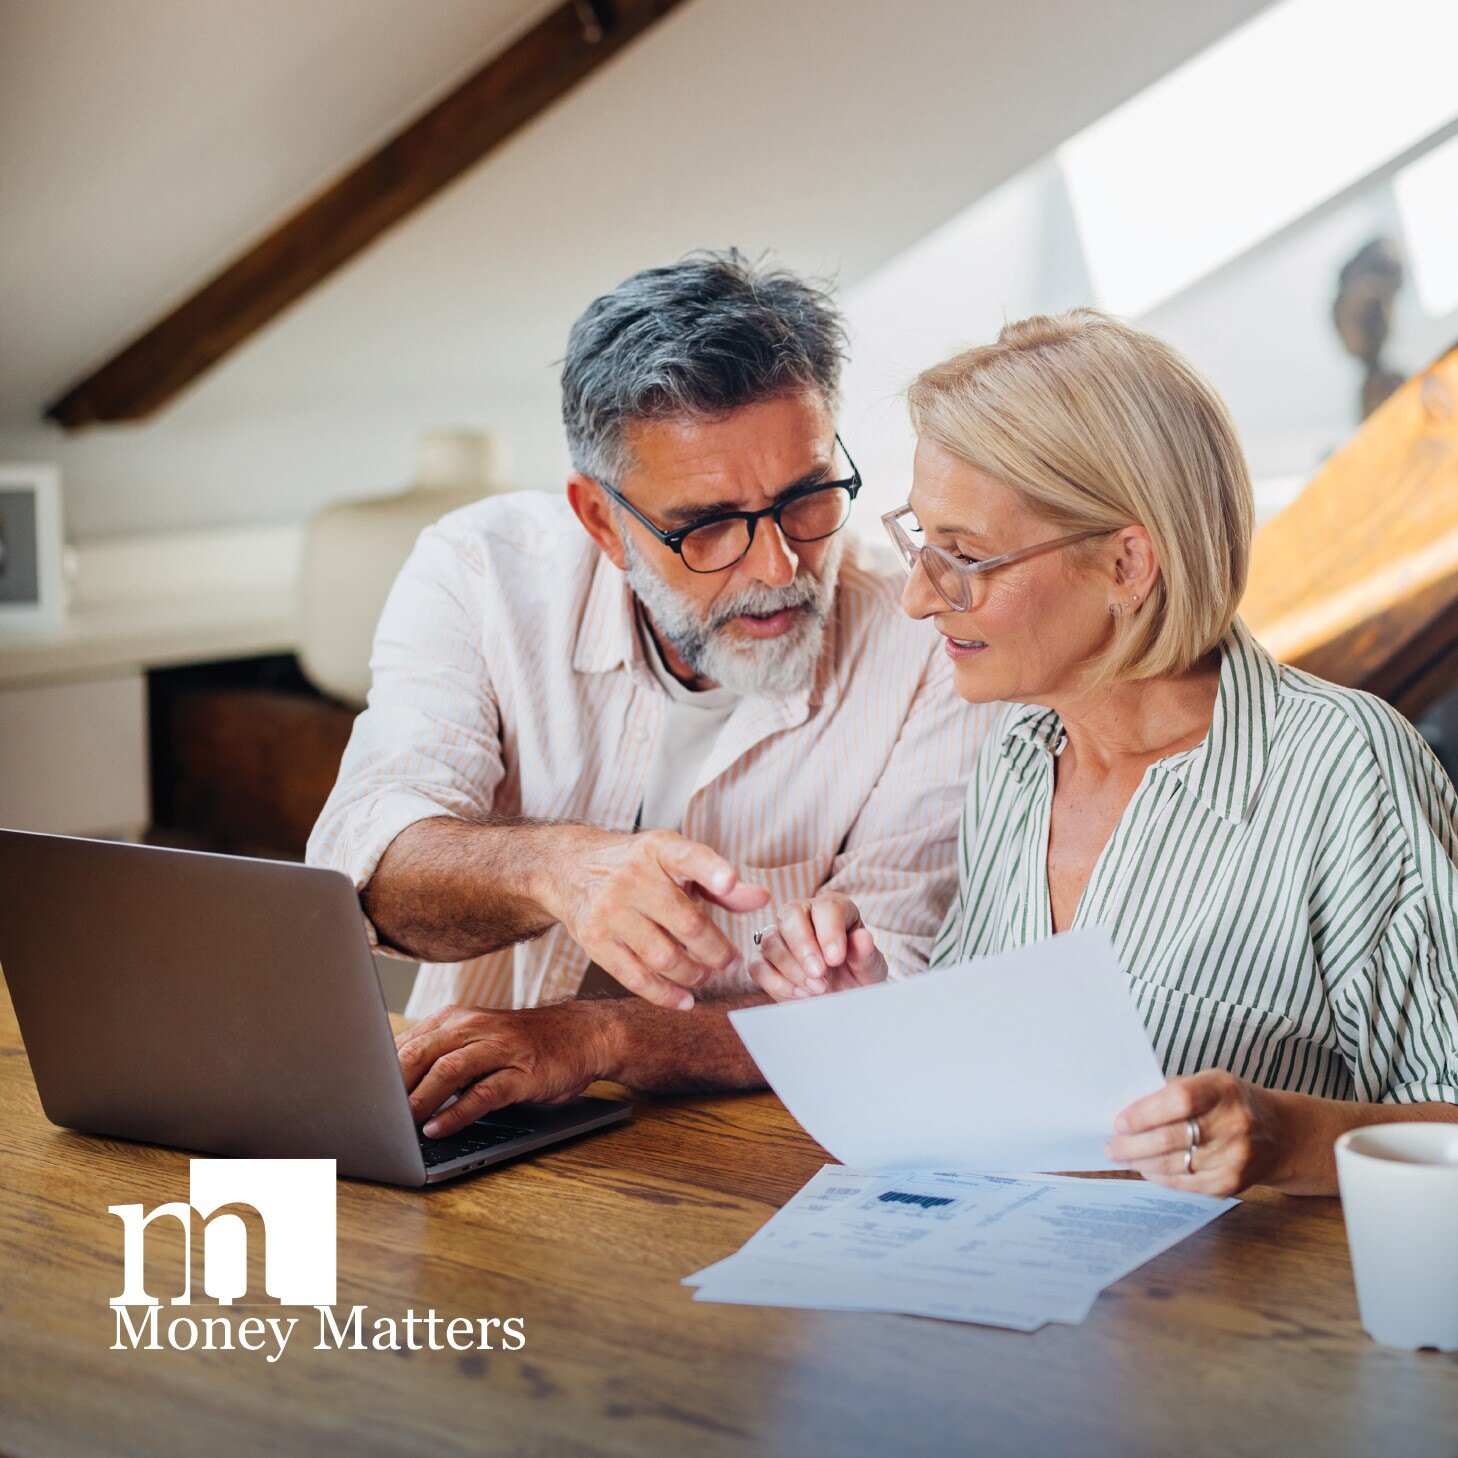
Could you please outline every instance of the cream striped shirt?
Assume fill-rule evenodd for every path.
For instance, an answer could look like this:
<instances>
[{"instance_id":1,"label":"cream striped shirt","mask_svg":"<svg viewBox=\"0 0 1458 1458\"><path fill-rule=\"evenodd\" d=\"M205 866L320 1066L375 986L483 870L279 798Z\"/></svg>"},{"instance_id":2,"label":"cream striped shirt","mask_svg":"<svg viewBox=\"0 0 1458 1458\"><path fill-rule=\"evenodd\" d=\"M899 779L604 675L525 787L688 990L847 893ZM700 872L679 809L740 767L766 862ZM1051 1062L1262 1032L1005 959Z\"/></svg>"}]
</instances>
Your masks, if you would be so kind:
<instances>
[{"instance_id":1,"label":"cream striped shirt","mask_svg":"<svg viewBox=\"0 0 1458 1458\"><path fill-rule=\"evenodd\" d=\"M363 889L390 842L408 825L427 817L505 814L633 829L665 713L665 691L646 664L625 577L591 543L563 498L528 492L490 499L449 515L422 536L390 594L376 635L368 706L354 727L338 780L309 842L309 862L344 870ZM955 887L955 825L967 775L996 710L970 708L956 697L938 640L898 610L902 569L853 540L847 547L825 645L813 683L800 693L741 698L697 774L681 833L714 847L773 894L772 906L829 886L856 899L895 956L922 967ZM466 962L422 967L407 1012L418 1017L450 1002L522 1007L575 993L589 959L559 925L538 939ZM762 915L715 916L745 956Z\"/></svg>"},{"instance_id":2,"label":"cream striped shirt","mask_svg":"<svg viewBox=\"0 0 1458 1458\"><path fill-rule=\"evenodd\" d=\"M1072 924L1108 928L1159 1056L1170 1076L1220 1067L1257 1084L1332 1098L1404 1102L1458 1099L1458 799L1444 771L1407 721L1382 701L1276 664L1238 621L1224 646L1214 722L1203 744L1150 766L1094 868ZM964 808L958 896L933 949L934 965L1024 945L1052 934L1046 863L1056 753L1065 735L1056 712L1035 706L1005 707L977 761Z\"/></svg>"}]
</instances>

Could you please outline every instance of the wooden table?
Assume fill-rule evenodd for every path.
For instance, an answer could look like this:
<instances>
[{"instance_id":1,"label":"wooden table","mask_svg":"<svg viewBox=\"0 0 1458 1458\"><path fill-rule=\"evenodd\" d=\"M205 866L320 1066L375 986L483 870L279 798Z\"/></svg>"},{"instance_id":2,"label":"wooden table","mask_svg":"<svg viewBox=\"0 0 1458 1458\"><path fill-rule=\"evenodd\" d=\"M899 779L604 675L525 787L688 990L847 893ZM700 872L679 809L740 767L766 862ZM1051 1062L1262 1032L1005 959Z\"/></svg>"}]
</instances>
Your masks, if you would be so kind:
<instances>
[{"instance_id":1,"label":"wooden table","mask_svg":"<svg viewBox=\"0 0 1458 1458\"><path fill-rule=\"evenodd\" d=\"M450 1454L676 1454L1019 1455L1423 1455L1458 1455L1458 1357L1385 1351L1361 1334L1338 1203L1262 1193L1106 1292L1080 1327L1051 1325L1032 1335L898 1316L695 1304L679 1277L735 1249L826 1160L769 1094L642 1103L634 1123L486 1175L419 1192L345 1182L338 1186L339 1306L368 1303L372 1316L433 1307L443 1315L525 1317L526 1349L478 1353L315 1351L303 1335L270 1367L261 1352L114 1352L109 1298L120 1289L120 1227L107 1204L187 1199L185 1154L60 1131L43 1119L8 1000L0 989L0 1451L7 1455Z\"/></svg>"}]
</instances>

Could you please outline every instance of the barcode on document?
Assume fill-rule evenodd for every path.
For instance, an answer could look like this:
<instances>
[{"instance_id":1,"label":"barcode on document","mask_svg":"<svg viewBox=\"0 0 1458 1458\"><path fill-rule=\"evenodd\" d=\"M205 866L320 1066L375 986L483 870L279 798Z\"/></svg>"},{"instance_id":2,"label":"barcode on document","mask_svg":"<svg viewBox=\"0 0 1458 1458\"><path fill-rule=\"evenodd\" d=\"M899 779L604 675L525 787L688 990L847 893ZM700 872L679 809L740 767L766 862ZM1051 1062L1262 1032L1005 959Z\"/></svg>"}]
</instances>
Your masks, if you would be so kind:
<instances>
[{"instance_id":1,"label":"barcode on document","mask_svg":"<svg viewBox=\"0 0 1458 1458\"><path fill-rule=\"evenodd\" d=\"M912 1204L928 1209L955 1203L951 1197L928 1195L893 1190L884 1192L878 1197L881 1202Z\"/></svg>"}]
</instances>

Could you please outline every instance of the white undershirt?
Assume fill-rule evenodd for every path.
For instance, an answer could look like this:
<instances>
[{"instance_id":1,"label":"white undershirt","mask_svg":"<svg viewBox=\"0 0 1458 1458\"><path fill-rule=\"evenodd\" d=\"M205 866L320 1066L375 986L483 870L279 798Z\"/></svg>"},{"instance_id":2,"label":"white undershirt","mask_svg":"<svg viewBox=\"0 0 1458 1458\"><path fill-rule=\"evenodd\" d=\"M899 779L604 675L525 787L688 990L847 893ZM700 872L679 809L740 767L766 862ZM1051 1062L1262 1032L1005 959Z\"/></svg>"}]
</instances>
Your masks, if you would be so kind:
<instances>
[{"instance_id":1,"label":"white undershirt","mask_svg":"<svg viewBox=\"0 0 1458 1458\"><path fill-rule=\"evenodd\" d=\"M686 809L702 765L711 752L719 734L740 699L738 695L724 688L693 690L680 683L664 661L655 638L639 614L639 627L647 663L667 696L662 724L646 779L638 828L681 830Z\"/></svg>"}]
</instances>

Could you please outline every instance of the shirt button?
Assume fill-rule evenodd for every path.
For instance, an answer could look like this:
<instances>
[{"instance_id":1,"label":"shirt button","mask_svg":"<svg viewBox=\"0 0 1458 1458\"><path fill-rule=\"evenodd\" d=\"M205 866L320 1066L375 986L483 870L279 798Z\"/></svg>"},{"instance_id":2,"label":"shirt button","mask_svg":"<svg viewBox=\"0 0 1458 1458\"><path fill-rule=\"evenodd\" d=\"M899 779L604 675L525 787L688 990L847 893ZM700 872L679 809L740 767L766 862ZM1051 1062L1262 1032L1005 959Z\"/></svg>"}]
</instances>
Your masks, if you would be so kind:
<instances>
[{"instance_id":1,"label":"shirt button","mask_svg":"<svg viewBox=\"0 0 1458 1458\"><path fill-rule=\"evenodd\" d=\"M647 729L638 727L631 730L630 737L634 743L645 743L649 737Z\"/></svg>"}]
</instances>

